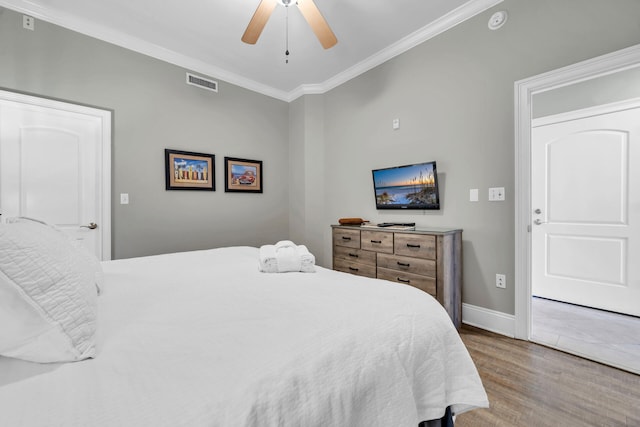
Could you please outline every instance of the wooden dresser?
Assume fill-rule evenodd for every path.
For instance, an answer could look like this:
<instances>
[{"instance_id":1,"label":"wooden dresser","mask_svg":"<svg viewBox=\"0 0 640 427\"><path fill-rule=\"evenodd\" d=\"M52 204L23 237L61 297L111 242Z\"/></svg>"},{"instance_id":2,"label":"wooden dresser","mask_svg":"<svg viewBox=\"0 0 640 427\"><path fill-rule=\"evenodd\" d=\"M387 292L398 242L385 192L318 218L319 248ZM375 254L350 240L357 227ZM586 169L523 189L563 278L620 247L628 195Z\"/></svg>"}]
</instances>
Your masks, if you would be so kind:
<instances>
[{"instance_id":1,"label":"wooden dresser","mask_svg":"<svg viewBox=\"0 0 640 427\"><path fill-rule=\"evenodd\" d=\"M402 231L386 228L378 228L332 225L333 241L333 269L362 276L383 279L414 286L434 296L446 310L457 328L461 327L462 249L462 229L436 229L408 231Z\"/></svg>"}]
</instances>

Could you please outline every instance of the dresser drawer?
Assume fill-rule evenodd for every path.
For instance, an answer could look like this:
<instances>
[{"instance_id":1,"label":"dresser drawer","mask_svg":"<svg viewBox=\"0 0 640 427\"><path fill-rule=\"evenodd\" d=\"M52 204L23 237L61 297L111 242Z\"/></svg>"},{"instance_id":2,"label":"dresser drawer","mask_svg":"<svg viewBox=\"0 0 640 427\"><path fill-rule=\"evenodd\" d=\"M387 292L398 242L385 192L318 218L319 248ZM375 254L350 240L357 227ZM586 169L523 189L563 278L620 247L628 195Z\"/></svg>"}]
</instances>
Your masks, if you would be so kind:
<instances>
[{"instance_id":1,"label":"dresser drawer","mask_svg":"<svg viewBox=\"0 0 640 427\"><path fill-rule=\"evenodd\" d=\"M338 246L334 246L334 257L346 260L352 262L359 263L376 266L376 253L369 251L365 251L358 249L346 247Z\"/></svg>"},{"instance_id":2,"label":"dresser drawer","mask_svg":"<svg viewBox=\"0 0 640 427\"><path fill-rule=\"evenodd\" d=\"M333 262L333 269L339 271L358 275L363 276L374 278L376 277L376 266L355 262L350 261L340 258L334 257Z\"/></svg>"},{"instance_id":3,"label":"dresser drawer","mask_svg":"<svg viewBox=\"0 0 640 427\"><path fill-rule=\"evenodd\" d=\"M333 245L354 248L360 248L360 230L340 229L334 229L333 234Z\"/></svg>"},{"instance_id":4,"label":"dresser drawer","mask_svg":"<svg viewBox=\"0 0 640 427\"><path fill-rule=\"evenodd\" d=\"M393 270L381 267L377 267L377 278L405 284L418 288L428 293L434 297L436 297L436 279L425 276Z\"/></svg>"},{"instance_id":5,"label":"dresser drawer","mask_svg":"<svg viewBox=\"0 0 640 427\"><path fill-rule=\"evenodd\" d=\"M394 233L377 231L363 230L361 233L361 248L365 250L387 253L393 253L394 245L393 246L394 236L393 238Z\"/></svg>"},{"instance_id":6,"label":"dresser drawer","mask_svg":"<svg viewBox=\"0 0 640 427\"><path fill-rule=\"evenodd\" d=\"M436 260L436 240L435 236L422 235L416 234L396 234L394 245L394 253L398 255Z\"/></svg>"},{"instance_id":7,"label":"dresser drawer","mask_svg":"<svg viewBox=\"0 0 640 427\"><path fill-rule=\"evenodd\" d=\"M436 262L432 260L408 257L379 253L377 256L377 265L380 267L429 277L434 278L436 277Z\"/></svg>"}]
</instances>

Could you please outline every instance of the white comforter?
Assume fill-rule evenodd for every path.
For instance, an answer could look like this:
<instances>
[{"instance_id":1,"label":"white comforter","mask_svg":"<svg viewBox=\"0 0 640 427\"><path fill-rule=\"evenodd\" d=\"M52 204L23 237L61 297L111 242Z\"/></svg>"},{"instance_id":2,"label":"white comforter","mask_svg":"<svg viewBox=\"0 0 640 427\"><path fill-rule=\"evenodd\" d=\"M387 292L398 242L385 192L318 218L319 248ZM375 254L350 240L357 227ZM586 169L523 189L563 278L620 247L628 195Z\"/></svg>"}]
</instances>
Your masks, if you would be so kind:
<instances>
[{"instance_id":1,"label":"white comforter","mask_svg":"<svg viewBox=\"0 0 640 427\"><path fill-rule=\"evenodd\" d=\"M265 426L416 427L420 421L441 417L449 404L455 413L489 405L476 369L444 309L429 295L411 287L317 268L317 273L260 274L257 248L236 247L106 262L104 291L99 300L97 358L80 362L43 365L0 357L0 426L22 427L44 426L85 427L120 426L144 427L179 426Z\"/></svg>"}]
</instances>

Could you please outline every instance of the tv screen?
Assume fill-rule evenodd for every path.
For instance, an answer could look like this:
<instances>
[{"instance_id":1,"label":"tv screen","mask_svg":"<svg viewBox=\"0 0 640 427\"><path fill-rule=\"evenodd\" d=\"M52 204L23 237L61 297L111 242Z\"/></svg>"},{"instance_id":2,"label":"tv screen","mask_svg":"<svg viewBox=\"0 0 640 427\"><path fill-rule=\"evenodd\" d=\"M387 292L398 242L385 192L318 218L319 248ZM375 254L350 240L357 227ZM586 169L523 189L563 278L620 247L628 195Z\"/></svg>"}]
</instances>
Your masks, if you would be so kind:
<instances>
[{"instance_id":1,"label":"tv screen","mask_svg":"<svg viewBox=\"0 0 640 427\"><path fill-rule=\"evenodd\" d=\"M440 209L436 161L379 169L372 171L377 209L428 209L435 210Z\"/></svg>"}]
</instances>

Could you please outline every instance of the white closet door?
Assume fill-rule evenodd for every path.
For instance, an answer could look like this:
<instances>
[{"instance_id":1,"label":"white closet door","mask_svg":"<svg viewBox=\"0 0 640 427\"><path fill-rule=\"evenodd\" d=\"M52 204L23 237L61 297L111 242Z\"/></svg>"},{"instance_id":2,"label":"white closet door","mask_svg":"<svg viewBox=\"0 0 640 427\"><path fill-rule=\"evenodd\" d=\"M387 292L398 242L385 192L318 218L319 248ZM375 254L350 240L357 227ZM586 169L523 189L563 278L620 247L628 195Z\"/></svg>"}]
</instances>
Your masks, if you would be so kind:
<instances>
[{"instance_id":1,"label":"white closet door","mask_svg":"<svg viewBox=\"0 0 640 427\"><path fill-rule=\"evenodd\" d=\"M105 190L109 191L110 170L105 170L105 156L109 157L110 137L110 112L32 97L24 97L3 91L0 95L0 205L3 217L24 216L42 220L55 225L73 238L80 241L100 259L110 259L109 194L104 194Z\"/></svg>"}]
</instances>

